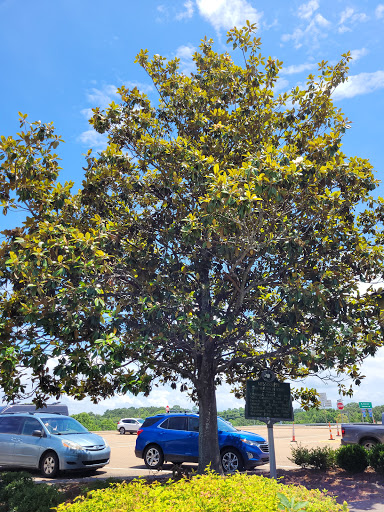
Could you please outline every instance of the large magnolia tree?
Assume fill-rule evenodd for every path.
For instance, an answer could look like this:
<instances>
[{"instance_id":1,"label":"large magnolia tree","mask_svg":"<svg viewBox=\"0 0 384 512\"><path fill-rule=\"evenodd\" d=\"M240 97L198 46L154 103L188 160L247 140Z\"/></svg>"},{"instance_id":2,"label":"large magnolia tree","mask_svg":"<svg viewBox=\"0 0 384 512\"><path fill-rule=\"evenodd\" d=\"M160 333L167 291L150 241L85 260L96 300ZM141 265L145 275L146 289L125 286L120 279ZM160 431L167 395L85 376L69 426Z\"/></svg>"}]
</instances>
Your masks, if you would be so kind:
<instances>
[{"instance_id":1,"label":"large magnolia tree","mask_svg":"<svg viewBox=\"0 0 384 512\"><path fill-rule=\"evenodd\" d=\"M216 421L215 386L227 381L241 393L243 382L268 367L275 371L280 379L298 379L327 370L359 382L359 365L367 355L374 355L382 340L378 318L380 311L372 295L359 295L358 281L368 282L382 275L382 201L369 198L377 184L369 161L343 154L340 140L349 126L344 114L333 105L332 93L346 78L349 53L335 67L321 61L318 78L310 75L305 85L281 94L274 92L282 62L259 55L260 40L253 36L254 26L248 26L227 33L235 53L215 53L212 40L203 40L193 59L197 70L189 76L180 72L178 59L168 61L156 54L151 60L144 50L136 58L153 82L159 99L154 103L137 89L120 88L121 103L112 103L106 111L95 109L91 123L98 132L108 134L108 148L96 157L89 151L82 189L72 196L70 184L57 184L59 169L55 149L60 142L51 125L20 123L28 128L17 137L1 137L1 198L5 215L10 208L25 208L25 219L15 228L3 231L0 264L3 291L0 307L0 383L8 399L15 399L33 387L37 403L64 393L80 399L88 395L95 400L120 392L149 392L153 379L182 385L198 402L200 413L200 471L210 463L215 470L220 468ZM302 390L302 399L310 401L309 391Z\"/></svg>"}]
</instances>

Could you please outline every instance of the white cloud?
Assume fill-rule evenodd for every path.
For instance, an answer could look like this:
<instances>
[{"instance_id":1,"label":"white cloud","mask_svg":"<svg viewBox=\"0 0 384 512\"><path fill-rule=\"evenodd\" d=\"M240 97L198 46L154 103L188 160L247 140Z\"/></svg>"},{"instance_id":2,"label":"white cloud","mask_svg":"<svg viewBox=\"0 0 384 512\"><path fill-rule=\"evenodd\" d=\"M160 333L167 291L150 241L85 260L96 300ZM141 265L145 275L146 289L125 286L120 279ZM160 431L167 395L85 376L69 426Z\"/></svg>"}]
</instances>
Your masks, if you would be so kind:
<instances>
[{"instance_id":1,"label":"white cloud","mask_svg":"<svg viewBox=\"0 0 384 512\"><path fill-rule=\"evenodd\" d=\"M90 89L86 92L86 98L88 103L92 104L92 107L98 107L104 109L113 101L119 100L120 96L117 92L117 86L112 84L108 84L103 86L100 88L95 87ZM127 81L123 83L127 88L132 89L136 87L143 93L148 93L153 91L153 86L148 84L137 82ZM87 110L82 111L86 114Z\"/></svg>"},{"instance_id":2,"label":"white cloud","mask_svg":"<svg viewBox=\"0 0 384 512\"><path fill-rule=\"evenodd\" d=\"M351 54L353 61L357 62L356 61L368 54L368 50L366 48L362 48L360 49L356 49L351 51Z\"/></svg>"},{"instance_id":3,"label":"white cloud","mask_svg":"<svg viewBox=\"0 0 384 512\"><path fill-rule=\"evenodd\" d=\"M313 27L317 25L317 26L324 27L328 26L330 23L329 21L320 14L316 14L315 18L313 20L310 24L309 26L311 27L311 26Z\"/></svg>"},{"instance_id":4,"label":"white cloud","mask_svg":"<svg viewBox=\"0 0 384 512\"><path fill-rule=\"evenodd\" d=\"M239 27L244 25L247 19L252 23L257 23L261 20L262 13L260 13L246 0L196 0L197 5L200 15L213 25L216 30L224 29L224 30L233 28L235 26Z\"/></svg>"},{"instance_id":5,"label":"white cloud","mask_svg":"<svg viewBox=\"0 0 384 512\"><path fill-rule=\"evenodd\" d=\"M298 16L301 18L306 19L310 18L315 11L319 8L319 4L318 0L309 0L308 2L299 6L298 11Z\"/></svg>"},{"instance_id":6,"label":"white cloud","mask_svg":"<svg viewBox=\"0 0 384 512\"><path fill-rule=\"evenodd\" d=\"M350 76L347 81L339 85L333 94L333 99L337 100L345 98L351 98L358 95L368 94L376 90L384 88L384 71L380 70L372 73L362 73Z\"/></svg>"},{"instance_id":7,"label":"white cloud","mask_svg":"<svg viewBox=\"0 0 384 512\"><path fill-rule=\"evenodd\" d=\"M98 107L103 108L107 107L117 96L117 87L113 85L104 85L101 89L93 88L87 91L86 96L88 102L93 104L93 105Z\"/></svg>"},{"instance_id":8,"label":"white cloud","mask_svg":"<svg viewBox=\"0 0 384 512\"><path fill-rule=\"evenodd\" d=\"M185 9L185 10L177 14L176 17L177 20L181 20L192 17L194 12L194 6L192 0L186 0L183 5Z\"/></svg>"},{"instance_id":9,"label":"white cloud","mask_svg":"<svg viewBox=\"0 0 384 512\"><path fill-rule=\"evenodd\" d=\"M378 19L382 19L384 16L384 4L380 4L376 7L375 14L376 18Z\"/></svg>"},{"instance_id":10,"label":"white cloud","mask_svg":"<svg viewBox=\"0 0 384 512\"><path fill-rule=\"evenodd\" d=\"M189 45L183 45L177 48L176 52L176 56L180 59L180 68L183 73L188 74L192 73L196 69L194 61L193 62L192 57L196 50L195 46Z\"/></svg>"},{"instance_id":11,"label":"white cloud","mask_svg":"<svg viewBox=\"0 0 384 512\"><path fill-rule=\"evenodd\" d=\"M354 9L350 7L349 7L345 9L341 14L339 23L342 24L353 15L354 11Z\"/></svg>"},{"instance_id":12,"label":"white cloud","mask_svg":"<svg viewBox=\"0 0 384 512\"><path fill-rule=\"evenodd\" d=\"M360 12L356 12L352 7L348 7L341 13L340 18L338 32L343 33L352 30L346 24L346 22L351 25L368 21L368 16L364 13Z\"/></svg>"},{"instance_id":13,"label":"white cloud","mask_svg":"<svg viewBox=\"0 0 384 512\"><path fill-rule=\"evenodd\" d=\"M89 103L95 103L98 107L105 108L113 99L117 97L117 89L115 85L106 85L101 89L91 88L87 93L87 99Z\"/></svg>"},{"instance_id":14,"label":"white cloud","mask_svg":"<svg viewBox=\"0 0 384 512\"><path fill-rule=\"evenodd\" d=\"M81 114L88 120L93 116L93 113L92 108L86 108L81 110Z\"/></svg>"},{"instance_id":15,"label":"white cloud","mask_svg":"<svg viewBox=\"0 0 384 512\"><path fill-rule=\"evenodd\" d=\"M302 63L304 64L295 65L291 65L286 67L282 67L281 74L285 74L287 75L300 73L314 68L314 63Z\"/></svg>"},{"instance_id":16,"label":"white cloud","mask_svg":"<svg viewBox=\"0 0 384 512\"><path fill-rule=\"evenodd\" d=\"M344 25L340 25L342 26L339 26L338 31L341 34L347 32L351 32L352 30L352 29Z\"/></svg>"},{"instance_id":17,"label":"white cloud","mask_svg":"<svg viewBox=\"0 0 384 512\"><path fill-rule=\"evenodd\" d=\"M342 24L346 22L346 21L355 22L364 22L368 20L368 16L364 13L355 12L354 8L348 7L341 13L339 23Z\"/></svg>"},{"instance_id":18,"label":"white cloud","mask_svg":"<svg viewBox=\"0 0 384 512\"><path fill-rule=\"evenodd\" d=\"M289 85L289 81L287 79L279 77L277 80L274 87L274 92L277 93L282 91L286 91L288 92Z\"/></svg>"},{"instance_id":19,"label":"white cloud","mask_svg":"<svg viewBox=\"0 0 384 512\"><path fill-rule=\"evenodd\" d=\"M83 132L79 135L78 140L84 145L97 151L101 151L106 149L108 143L107 136L99 133L92 129Z\"/></svg>"},{"instance_id":20,"label":"white cloud","mask_svg":"<svg viewBox=\"0 0 384 512\"><path fill-rule=\"evenodd\" d=\"M287 42L291 40L294 42L295 48L300 48L305 42L308 46L312 46L316 45L318 40L327 36L326 28L330 25L330 22L319 13L317 13L309 23L303 28L296 28L292 34L283 34L281 38L282 42Z\"/></svg>"},{"instance_id":21,"label":"white cloud","mask_svg":"<svg viewBox=\"0 0 384 512\"><path fill-rule=\"evenodd\" d=\"M124 84L128 89L132 89L136 87L139 91L143 93L148 94L154 91L154 89L153 85L141 82L133 81L128 81L124 82Z\"/></svg>"},{"instance_id":22,"label":"white cloud","mask_svg":"<svg viewBox=\"0 0 384 512\"><path fill-rule=\"evenodd\" d=\"M176 54L178 58L183 59L191 59L193 54L196 50L196 47L195 47L191 45L182 45L176 50Z\"/></svg>"}]
</instances>

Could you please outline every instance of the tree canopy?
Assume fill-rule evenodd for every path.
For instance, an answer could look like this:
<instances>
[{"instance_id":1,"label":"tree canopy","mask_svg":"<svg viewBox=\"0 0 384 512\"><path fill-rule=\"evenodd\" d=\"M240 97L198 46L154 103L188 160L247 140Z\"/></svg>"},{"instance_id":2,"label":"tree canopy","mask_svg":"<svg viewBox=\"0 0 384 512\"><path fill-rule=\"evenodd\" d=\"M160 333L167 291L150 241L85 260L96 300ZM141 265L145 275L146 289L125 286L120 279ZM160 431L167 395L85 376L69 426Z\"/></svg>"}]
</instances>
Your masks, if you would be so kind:
<instances>
[{"instance_id":1,"label":"tree canopy","mask_svg":"<svg viewBox=\"0 0 384 512\"><path fill-rule=\"evenodd\" d=\"M1 137L1 198L5 215L10 208L25 208L27 217L18 227L3 231L4 239L0 254L1 282L4 288L0 306L1 366L0 383L7 397L14 398L26 391L23 375L28 375L36 393L37 401L67 393L80 399L88 395L96 400L117 392L149 392L154 378L189 391L200 405L200 465L218 468L215 387L226 380L241 394L244 381L268 366L282 379L299 379L328 369L359 382L359 366L366 356L374 354L383 341L378 320L380 310L373 296L359 294L358 281L368 282L382 275L382 238L383 200L369 197L378 184L369 161L342 153L342 138L350 124L333 102L332 91L347 78L349 52L334 67L326 62L319 63L319 76L310 75L304 85L279 94L277 84L282 62L260 55L260 40L254 35L255 27L249 24L242 29L230 30L227 42L235 52L216 53L211 40L204 39L193 57L196 69L190 76L179 71L179 59L170 60L141 51L136 59L150 77L158 94L155 101L136 89L119 88L121 103L112 102L107 110L94 109L91 123L98 132L108 134L108 149L95 156L89 150L82 189L73 195L70 184L57 184L59 169L55 149L60 141L49 124L34 123L17 137ZM303 403L311 401L310 391L301 389Z\"/></svg>"}]
</instances>

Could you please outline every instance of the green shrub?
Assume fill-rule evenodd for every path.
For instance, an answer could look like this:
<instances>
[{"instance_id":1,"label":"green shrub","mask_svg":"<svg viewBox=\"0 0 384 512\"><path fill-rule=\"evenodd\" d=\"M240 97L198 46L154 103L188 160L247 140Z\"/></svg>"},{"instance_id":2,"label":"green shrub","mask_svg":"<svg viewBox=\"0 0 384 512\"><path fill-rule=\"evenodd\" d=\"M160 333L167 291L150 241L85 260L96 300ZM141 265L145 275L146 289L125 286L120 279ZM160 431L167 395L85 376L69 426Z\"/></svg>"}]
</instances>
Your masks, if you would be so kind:
<instances>
[{"instance_id":1,"label":"green shrub","mask_svg":"<svg viewBox=\"0 0 384 512\"><path fill-rule=\"evenodd\" d=\"M360 445L356 444L352 444L343 446L337 450L336 457L336 464L341 468L349 472L354 473L362 472L366 469L369 464L368 458L368 454L366 449Z\"/></svg>"},{"instance_id":2,"label":"green shrub","mask_svg":"<svg viewBox=\"0 0 384 512\"><path fill-rule=\"evenodd\" d=\"M310 465L319 470L325 471L335 466L335 461L336 451L331 448L327 446L322 447L315 447L310 450L310 459L309 461Z\"/></svg>"},{"instance_id":3,"label":"green shrub","mask_svg":"<svg viewBox=\"0 0 384 512\"><path fill-rule=\"evenodd\" d=\"M40 484L35 484L30 474L25 472L6 472L0 474L0 510L6 512L49 512L52 507L56 507L63 499L62 495L54 486L42 483Z\"/></svg>"},{"instance_id":4,"label":"green shrub","mask_svg":"<svg viewBox=\"0 0 384 512\"><path fill-rule=\"evenodd\" d=\"M369 450L368 455L369 464L376 472L380 474L384 474L384 444L378 444Z\"/></svg>"},{"instance_id":5,"label":"green shrub","mask_svg":"<svg viewBox=\"0 0 384 512\"><path fill-rule=\"evenodd\" d=\"M8 501L12 498L13 490L14 486L22 485L27 486L32 484L32 478L30 474L23 471L17 472L4 472L0 474L0 505L0 510L8 510Z\"/></svg>"},{"instance_id":6,"label":"green shrub","mask_svg":"<svg viewBox=\"0 0 384 512\"><path fill-rule=\"evenodd\" d=\"M304 468L308 467L312 467L324 471L334 467L335 465L335 457L336 451L331 448L327 446L323 447L317 447L309 449L300 445L295 448L291 448L292 456L289 460L298 465Z\"/></svg>"},{"instance_id":7,"label":"green shrub","mask_svg":"<svg viewBox=\"0 0 384 512\"><path fill-rule=\"evenodd\" d=\"M304 447L300 444L296 447L291 447L291 454L292 456L288 459L293 463L302 467L305 468L310 466L310 452L309 448L305 447Z\"/></svg>"},{"instance_id":8,"label":"green shrub","mask_svg":"<svg viewBox=\"0 0 384 512\"><path fill-rule=\"evenodd\" d=\"M284 485L275 480L256 475L236 474L230 477L225 477L211 473L200 476L196 476L189 480L184 478L176 482L170 480L166 483L155 482L150 484L140 478L129 483L114 484L110 489L92 491L87 497L78 498L73 504L62 504L57 508L57 512L147 512L152 509L158 512L168 512L174 510L180 512L241 512L276 512L284 503L281 494L296 508L310 512L336 512L347 510L346 505L340 505L331 497L317 490L309 490L302 486ZM305 504L305 508L300 507Z\"/></svg>"}]
</instances>

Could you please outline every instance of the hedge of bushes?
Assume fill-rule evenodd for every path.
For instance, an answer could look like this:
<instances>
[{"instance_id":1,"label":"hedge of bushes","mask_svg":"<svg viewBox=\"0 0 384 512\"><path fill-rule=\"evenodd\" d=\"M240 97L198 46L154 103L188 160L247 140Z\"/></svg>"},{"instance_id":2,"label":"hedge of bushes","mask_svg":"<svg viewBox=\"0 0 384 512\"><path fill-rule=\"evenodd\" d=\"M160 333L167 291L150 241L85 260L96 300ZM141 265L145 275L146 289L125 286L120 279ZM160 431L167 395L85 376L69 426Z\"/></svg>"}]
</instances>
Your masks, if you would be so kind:
<instances>
[{"instance_id":1,"label":"hedge of bushes","mask_svg":"<svg viewBox=\"0 0 384 512\"><path fill-rule=\"evenodd\" d=\"M195 476L191 480L183 479L176 482L170 481L164 484L157 482L150 484L140 479L128 483L115 484L109 489L92 491L86 498L78 498L73 504L62 504L58 506L57 512L115 512L119 511L144 512L151 510L158 512L168 512L176 510L182 512L276 512L280 510L300 510L308 512L334 512L348 510L346 504L340 505L331 497L318 490L309 490L302 486L286 485L280 484L275 480L255 475L236 474L229 477L224 477L211 473L200 476ZM290 509L285 505L290 503Z\"/></svg>"},{"instance_id":2,"label":"hedge of bushes","mask_svg":"<svg viewBox=\"0 0 384 512\"><path fill-rule=\"evenodd\" d=\"M352 473L356 473L363 472L369 465L378 473L384 475L384 444L378 444L368 451L360 445L353 444L343 446L335 450L327 446L323 447L309 448L299 445L295 448L292 448L292 456L289 460L298 465L304 468L310 467L321 470L326 470L338 467Z\"/></svg>"}]
</instances>

